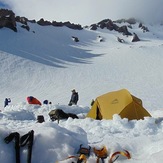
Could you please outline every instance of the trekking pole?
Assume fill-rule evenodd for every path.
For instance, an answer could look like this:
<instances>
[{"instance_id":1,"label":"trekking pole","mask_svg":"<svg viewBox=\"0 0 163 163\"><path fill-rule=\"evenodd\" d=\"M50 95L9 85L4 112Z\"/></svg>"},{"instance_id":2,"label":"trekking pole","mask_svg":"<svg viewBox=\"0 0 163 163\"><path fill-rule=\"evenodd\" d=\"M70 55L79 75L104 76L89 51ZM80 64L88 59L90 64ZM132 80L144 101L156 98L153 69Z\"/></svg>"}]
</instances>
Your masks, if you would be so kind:
<instances>
[{"instance_id":1,"label":"trekking pole","mask_svg":"<svg viewBox=\"0 0 163 163\"><path fill-rule=\"evenodd\" d=\"M17 132L13 132L15 133L12 133L4 139L5 143L9 144L7 143L10 143L14 138L15 140L15 149L16 159L16 163L20 163L20 148L19 144L20 134Z\"/></svg>"},{"instance_id":2,"label":"trekking pole","mask_svg":"<svg viewBox=\"0 0 163 163\"><path fill-rule=\"evenodd\" d=\"M30 134L28 146L28 150L27 163L31 163L32 153L32 149L34 136L34 131L32 131L34 130L30 131Z\"/></svg>"},{"instance_id":3,"label":"trekking pole","mask_svg":"<svg viewBox=\"0 0 163 163\"><path fill-rule=\"evenodd\" d=\"M27 143L28 145L28 152L27 159L27 163L31 163L32 153L33 139L34 135L34 131L32 129L31 131L24 135L20 138L20 143L21 147L24 147Z\"/></svg>"}]
</instances>

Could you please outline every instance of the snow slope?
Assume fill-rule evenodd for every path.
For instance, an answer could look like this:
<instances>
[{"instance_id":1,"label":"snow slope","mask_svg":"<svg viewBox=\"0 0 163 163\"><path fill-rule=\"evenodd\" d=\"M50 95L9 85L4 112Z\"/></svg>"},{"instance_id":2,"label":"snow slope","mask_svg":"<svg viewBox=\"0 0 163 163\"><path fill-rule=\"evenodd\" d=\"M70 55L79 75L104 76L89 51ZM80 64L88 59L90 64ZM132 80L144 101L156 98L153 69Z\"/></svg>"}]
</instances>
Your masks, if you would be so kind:
<instances>
[{"instance_id":1,"label":"snow slope","mask_svg":"<svg viewBox=\"0 0 163 163\"><path fill-rule=\"evenodd\" d=\"M81 144L100 147L106 145L110 154L117 150L128 149L131 153L132 157L129 161L124 158L117 159L117 162L161 163L163 161L162 157L163 149L162 133L163 129L162 119L156 119L163 116L162 108L163 88L163 77L162 73L163 65L163 59L162 55L163 49L163 34L162 32L163 26L159 25L148 25L150 32L143 33L138 24L134 25L132 29L129 29L131 33L135 32L141 40L140 42L132 43L132 36L124 36L114 31L104 29L93 31L88 28L80 31L71 29L64 27L40 26L36 24L30 24L30 29L29 33L18 24L18 32L16 33L6 28L0 29L0 66L1 64L0 74L1 78L0 83L1 118L0 125L0 158L1 162L12 163L15 158L13 144L7 145L3 142L3 138L12 132L18 131L22 135L33 129L35 132L35 140L33 150L32 163L53 163L57 160L61 160L75 153ZM129 121L126 119L121 119L116 114L112 120L104 120L100 121L84 118L90 108L91 100L102 94L123 88L129 89L130 93L142 99L144 107L151 113L152 117L137 121ZM66 121L61 121L59 125L55 122L51 122L48 115L49 111L56 108L60 108L67 112L71 112L78 115L81 119L72 119L70 118ZM52 105L37 107L39 106L31 106L26 103L26 97L30 95L37 97L41 102L46 99L52 102ZM80 99L77 106L67 106L73 87L79 92ZM12 101L8 108L3 109L3 102L5 97L10 97ZM45 116L45 122L41 124L36 123L36 117L41 114ZM22 149L22 162L25 162L27 153L26 149ZM117 37L123 38L126 43L118 43ZM72 40L72 36L78 37L80 41L77 43ZM89 158L88 162L95 162L95 155ZM99 42L99 36L103 38L103 42Z\"/></svg>"}]
</instances>

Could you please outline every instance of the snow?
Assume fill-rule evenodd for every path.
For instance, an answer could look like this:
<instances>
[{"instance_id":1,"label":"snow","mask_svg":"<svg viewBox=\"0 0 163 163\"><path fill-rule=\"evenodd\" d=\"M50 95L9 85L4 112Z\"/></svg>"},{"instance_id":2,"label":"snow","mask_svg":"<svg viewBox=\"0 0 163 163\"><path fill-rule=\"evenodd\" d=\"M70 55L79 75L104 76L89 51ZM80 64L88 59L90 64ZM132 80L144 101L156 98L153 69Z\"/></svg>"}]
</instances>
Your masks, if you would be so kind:
<instances>
[{"instance_id":1,"label":"snow","mask_svg":"<svg viewBox=\"0 0 163 163\"><path fill-rule=\"evenodd\" d=\"M0 109L0 162L7 163L13 163L15 159L14 141L8 144L4 143L4 138L13 132L18 132L21 136L34 129L34 141L32 155L32 163L53 163L58 160L62 160L77 153L80 145L101 148L105 145L108 151L108 157L105 162L109 161L109 157L116 151L127 150L131 153L131 159L127 159L121 155L115 162L150 163L159 163L163 162L163 121L162 101L163 95L163 77L162 73L163 65L163 59L162 55L163 51L163 35L162 30L163 26L159 25L147 25L150 31L145 33L137 25L133 25L133 29L129 29L131 33L135 32L141 40L140 42L132 43L132 36L124 36L114 31L110 31L105 29L94 31L88 29L78 30L74 30L64 27L41 26L29 23L30 29L29 33L18 24L18 32L16 33L6 28L0 29L0 67L1 65L0 74L1 78L0 83ZM85 117L89 110L91 101L100 95L124 88L128 89L130 93L142 99L143 105L153 117L147 117L143 120L133 120L121 119L118 115L114 115L112 120L95 120ZM48 113L52 110L58 108L66 112L73 113L77 115L79 119L68 118L67 120L61 120L59 123L51 121ZM35 105L29 105L26 100L26 96L33 96L37 98L42 102L47 99L53 103L51 104L39 106ZM80 99L77 106L67 106L70 99L71 91L74 88L78 91ZM27 147L21 147L21 162L26 162L27 156ZM3 102L6 97L10 97L12 101L5 109L3 106ZM86 160L90 163L95 163L96 157L91 151L91 156ZM45 120L43 123L37 123L37 115L43 115ZM124 39L126 43L118 43L117 37ZM72 36L79 38L79 42L73 42ZM73 158L60 162L72 162ZM104 41L100 42L101 37Z\"/></svg>"}]
</instances>

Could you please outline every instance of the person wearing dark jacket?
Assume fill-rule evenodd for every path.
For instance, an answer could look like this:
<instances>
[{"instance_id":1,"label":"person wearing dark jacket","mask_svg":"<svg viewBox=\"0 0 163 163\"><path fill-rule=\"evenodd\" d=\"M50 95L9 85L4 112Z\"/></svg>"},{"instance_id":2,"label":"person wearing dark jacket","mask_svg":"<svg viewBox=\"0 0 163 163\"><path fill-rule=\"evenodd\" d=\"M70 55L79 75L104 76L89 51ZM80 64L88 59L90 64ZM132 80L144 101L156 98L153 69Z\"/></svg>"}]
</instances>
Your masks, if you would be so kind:
<instances>
[{"instance_id":1,"label":"person wearing dark jacket","mask_svg":"<svg viewBox=\"0 0 163 163\"><path fill-rule=\"evenodd\" d=\"M69 106L76 105L77 105L77 103L79 99L78 91L77 93L75 89L73 89L72 92L71 98L69 104L68 103Z\"/></svg>"},{"instance_id":2,"label":"person wearing dark jacket","mask_svg":"<svg viewBox=\"0 0 163 163\"><path fill-rule=\"evenodd\" d=\"M5 108L11 101L11 99L9 98L5 98L4 105Z\"/></svg>"}]
</instances>

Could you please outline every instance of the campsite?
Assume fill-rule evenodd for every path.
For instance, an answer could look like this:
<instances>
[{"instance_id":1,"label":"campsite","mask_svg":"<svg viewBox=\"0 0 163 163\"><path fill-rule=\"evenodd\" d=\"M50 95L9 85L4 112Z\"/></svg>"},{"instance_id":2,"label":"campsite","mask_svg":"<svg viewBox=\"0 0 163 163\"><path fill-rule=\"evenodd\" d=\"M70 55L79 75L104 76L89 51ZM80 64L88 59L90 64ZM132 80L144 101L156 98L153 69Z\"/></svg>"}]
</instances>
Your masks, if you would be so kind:
<instances>
[{"instance_id":1,"label":"campsite","mask_svg":"<svg viewBox=\"0 0 163 163\"><path fill-rule=\"evenodd\" d=\"M106 28L101 29L98 23L94 26L89 26L80 30L72 29L66 26L58 27L50 25L42 25L28 21L29 31L22 26L21 22L17 22L17 32L5 27L0 29L0 49L0 74L1 78L0 83L0 111L0 162L7 163L16 163L16 158L22 163L31 161L31 163L64 163L77 162L80 147L90 148L90 153L89 157L81 157L89 163L95 163L98 159L94 152L103 149L104 151L104 162L114 161L116 163L162 163L163 145L163 97L163 77L162 73L163 65L162 55L163 49L162 39L163 41L162 24L157 24L153 25L149 24L143 24L149 28L149 32L144 31L139 26L139 21L132 25L127 22L113 22L118 26L126 25L128 30L132 35L124 35L115 30L110 30ZM66 119L52 120L48 114L55 109L63 110L66 114L70 113L75 114L78 118L67 117ZM77 105L68 106L73 88L79 93L79 100ZM36 98L40 104L29 104L31 96ZM136 42L132 42L134 32L139 36L140 41ZM4 108L4 98L10 98L11 102ZM72 41L72 36L77 37L79 42ZM121 43L117 40L117 36L125 41ZM46 99L52 103L43 104ZM41 117L45 118L38 122L38 119ZM92 30L93 27L97 27L97 30ZM91 106L92 99L94 99L93 105Z\"/></svg>"}]
</instances>

